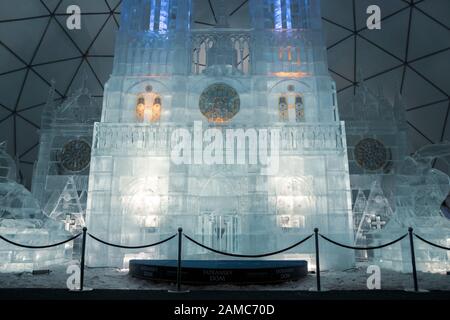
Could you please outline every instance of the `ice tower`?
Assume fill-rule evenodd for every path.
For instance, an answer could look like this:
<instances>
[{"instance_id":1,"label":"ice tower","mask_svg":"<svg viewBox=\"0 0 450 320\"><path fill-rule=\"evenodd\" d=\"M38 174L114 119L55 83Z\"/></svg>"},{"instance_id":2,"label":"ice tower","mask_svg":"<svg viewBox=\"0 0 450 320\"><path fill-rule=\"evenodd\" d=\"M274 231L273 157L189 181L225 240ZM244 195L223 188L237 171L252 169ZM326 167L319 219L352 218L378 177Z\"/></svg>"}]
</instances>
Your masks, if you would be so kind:
<instances>
[{"instance_id":1,"label":"ice tower","mask_svg":"<svg viewBox=\"0 0 450 320\"><path fill-rule=\"evenodd\" d=\"M79 193L81 208L85 211L88 185L92 135L94 123L100 119L101 107L91 95L85 85L84 78L83 85L64 101L58 104L54 102L55 89L52 85L47 103L43 111L40 133L40 143L38 160L34 168L34 174L32 188L32 192L47 215L52 216L60 198L69 180L73 182L75 191Z\"/></svg>"},{"instance_id":2,"label":"ice tower","mask_svg":"<svg viewBox=\"0 0 450 320\"><path fill-rule=\"evenodd\" d=\"M113 73L105 88L102 122L95 125L89 186L87 221L90 232L109 242L126 245L148 244L174 234L179 226L199 241L218 250L248 254L263 253L284 248L311 233L315 227L336 240L350 243L352 239L351 199L344 124L339 121L335 85L328 73L326 50L322 36L319 1L299 0L251 0L249 4L252 26L247 30L230 29L228 24L223 1L219 1L217 27L204 30L190 30L191 2L184 0L127 0L123 2L121 28L118 35ZM92 266L121 266L130 258L136 256L158 259L175 258L176 243L169 243L145 252L130 253L91 241L88 245L88 264ZM323 245L323 268L349 267L353 262L353 252ZM313 242L274 258L283 259L303 258L313 262ZM186 246L185 259L216 259L221 258L195 246Z\"/></svg>"}]
</instances>

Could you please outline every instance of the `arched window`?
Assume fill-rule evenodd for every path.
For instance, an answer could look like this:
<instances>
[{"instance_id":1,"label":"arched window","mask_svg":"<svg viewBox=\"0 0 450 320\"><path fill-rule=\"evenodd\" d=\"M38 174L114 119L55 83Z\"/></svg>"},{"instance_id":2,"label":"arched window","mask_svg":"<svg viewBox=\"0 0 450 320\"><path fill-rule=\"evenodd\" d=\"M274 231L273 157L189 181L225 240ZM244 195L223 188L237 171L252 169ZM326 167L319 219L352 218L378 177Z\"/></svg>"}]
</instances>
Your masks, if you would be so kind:
<instances>
[{"instance_id":1,"label":"arched window","mask_svg":"<svg viewBox=\"0 0 450 320\"><path fill-rule=\"evenodd\" d=\"M138 120L142 121L144 120L145 112L145 98L142 96L141 95L138 99L136 107L136 115L138 119Z\"/></svg>"},{"instance_id":2,"label":"arched window","mask_svg":"<svg viewBox=\"0 0 450 320\"><path fill-rule=\"evenodd\" d=\"M289 94L284 94L280 97L278 102L279 104L279 121L284 122L305 122L305 109L303 96L298 94L294 94L288 93Z\"/></svg>"},{"instance_id":3,"label":"arched window","mask_svg":"<svg viewBox=\"0 0 450 320\"><path fill-rule=\"evenodd\" d=\"M151 116L150 121L153 122L157 122L160 120L161 116L162 102L160 97L156 97L154 100L151 110Z\"/></svg>"},{"instance_id":4,"label":"arched window","mask_svg":"<svg viewBox=\"0 0 450 320\"><path fill-rule=\"evenodd\" d=\"M299 95L297 95L295 99L295 108L296 118L296 122L304 122L305 120L305 111L303 97Z\"/></svg>"},{"instance_id":5,"label":"arched window","mask_svg":"<svg viewBox=\"0 0 450 320\"><path fill-rule=\"evenodd\" d=\"M282 122L288 121L289 119L289 114L287 98L283 96L279 98L279 120Z\"/></svg>"},{"instance_id":6,"label":"arched window","mask_svg":"<svg viewBox=\"0 0 450 320\"><path fill-rule=\"evenodd\" d=\"M140 95L137 100L136 109L136 117L139 122L150 122L152 123L160 121L162 109L162 100L160 96L150 93L151 94Z\"/></svg>"}]
</instances>

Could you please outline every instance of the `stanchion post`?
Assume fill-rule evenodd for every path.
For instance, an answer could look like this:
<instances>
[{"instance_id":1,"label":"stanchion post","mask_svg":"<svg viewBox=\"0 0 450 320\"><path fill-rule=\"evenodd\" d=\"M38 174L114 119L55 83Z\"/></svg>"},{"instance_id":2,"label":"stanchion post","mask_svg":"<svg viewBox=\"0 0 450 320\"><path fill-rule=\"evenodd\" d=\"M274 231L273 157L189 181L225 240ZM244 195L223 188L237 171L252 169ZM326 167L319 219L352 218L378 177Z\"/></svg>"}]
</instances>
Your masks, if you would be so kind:
<instances>
[{"instance_id":1,"label":"stanchion post","mask_svg":"<svg viewBox=\"0 0 450 320\"><path fill-rule=\"evenodd\" d=\"M81 251L82 249L81 255L80 268L81 266L80 275L80 291L83 291L84 287L84 281L85 261L85 257L86 245L87 229L85 226L83 229L82 242L82 246Z\"/></svg>"},{"instance_id":2,"label":"stanchion post","mask_svg":"<svg viewBox=\"0 0 450 320\"><path fill-rule=\"evenodd\" d=\"M411 258L412 268L414 283L414 289L417 293L418 289L418 282L417 275L416 262L415 253L414 242L413 233L414 229L411 227L410 226L408 230L409 234L410 243L411 253Z\"/></svg>"},{"instance_id":3,"label":"stanchion post","mask_svg":"<svg viewBox=\"0 0 450 320\"><path fill-rule=\"evenodd\" d=\"M319 245L319 229L317 228L314 229L315 237L315 242L316 260L316 275L317 287L317 291L321 291L321 287L320 270L320 264Z\"/></svg>"},{"instance_id":4,"label":"stanchion post","mask_svg":"<svg viewBox=\"0 0 450 320\"><path fill-rule=\"evenodd\" d=\"M180 228L178 228L178 258L177 277L177 291L181 291L181 268L182 250L182 240L183 230L180 226Z\"/></svg>"}]
</instances>

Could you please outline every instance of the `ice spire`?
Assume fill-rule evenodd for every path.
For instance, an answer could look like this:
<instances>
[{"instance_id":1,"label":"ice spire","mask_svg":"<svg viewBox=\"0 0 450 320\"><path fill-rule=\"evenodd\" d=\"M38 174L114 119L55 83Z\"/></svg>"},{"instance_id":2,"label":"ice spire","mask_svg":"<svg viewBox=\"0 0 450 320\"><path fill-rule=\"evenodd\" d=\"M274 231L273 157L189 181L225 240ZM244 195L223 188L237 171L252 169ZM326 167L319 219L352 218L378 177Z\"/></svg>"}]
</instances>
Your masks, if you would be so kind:
<instances>
[{"instance_id":1,"label":"ice spire","mask_svg":"<svg viewBox=\"0 0 450 320\"><path fill-rule=\"evenodd\" d=\"M367 204L367 199L363 191L359 189L358 193L357 198L356 198L353 210L353 216L355 229L357 230L355 234L355 243L356 243L363 238L365 230L364 229L364 221L365 219L364 214Z\"/></svg>"},{"instance_id":2,"label":"ice spire","mask_svg":"<svg viewBox=\"0 0 450 320\"><path fill-rule=\"evenodd\" d=\"M88 91L87 86L88 74L86 69L83 69L81 82L81 91L84 93Z\"/></svg>"},{"instance_id":3,"label":"ice spire","mask_svg":"<svg viewBox=\"0 0 450 320\"><path fill-rule=\"evenodd\" d=\"M24 184L24 178L21 170L20 169L20 159L18 154L17 153L14 159L15 164L16 168L16 181L20 184Z\"/></svg>"},{"instance_id":4,"label":"ice spire","mask_svg":"<svg viewBox=\"0 0 450 320\"><path fill-rule=\"evenodd\" d=\"M2 167L0 171L0 182L4 182L6 180L16 181L17 177L17 173L16 164L14 160L7 152L7 145L6 141L4 141L0 143L0 167Z\"/></svg>"},{"instance_id":5,"label":"ice spire","mask_svg":"<svg viewBox=\"0 0 450 320\"><path fill-rule=\"evenodd\" d=\"M56 82L52 79L50 82L51 84L48 92L47 99L46 103L43 109L42 116L41 125L41 129L43 129L48 128L48 127L52 121L52 116L55 110L56 106L55 102Z\"/></svg>"},{"instance_id":6,"label":"ice spire","mask_svg":"<svg viewBox=\"0 0 450 320\"><path fill-rule=\"evenodd\" d=\"M365 211L365 215L371 218L372 222L377 229L381 229L383 225L389 221L393 216L393 211L388 200L385 196L381 186L379 182L375 181L372 185L369 197Z\"/></svg>"},{"instance_id":7,"label":"ice spire","mask_svg":"<svg viewBox=\"0 0 450 320\"><path fill-rule=\"evenodd\" d=\"M360 212L363 213L365 209L367 204L367 200L365 195L363 191L359 189L358 194L355 203L353 211L356 213L356 212Z\"/></svg>"},{"instance_id":8,"label":"ice spire","mask_svg":"<svg viewBox=\"0 0 450 320\"><path fill-rule=\"evenodd\" d=\"M356 96L360 99L359 103L361 103L361 105L365 105L367 100L367 87L364 79L364 75L362 69L360 68L358 68L356 78L357 87L356 90Z\"/></svg>"}]
</instances>

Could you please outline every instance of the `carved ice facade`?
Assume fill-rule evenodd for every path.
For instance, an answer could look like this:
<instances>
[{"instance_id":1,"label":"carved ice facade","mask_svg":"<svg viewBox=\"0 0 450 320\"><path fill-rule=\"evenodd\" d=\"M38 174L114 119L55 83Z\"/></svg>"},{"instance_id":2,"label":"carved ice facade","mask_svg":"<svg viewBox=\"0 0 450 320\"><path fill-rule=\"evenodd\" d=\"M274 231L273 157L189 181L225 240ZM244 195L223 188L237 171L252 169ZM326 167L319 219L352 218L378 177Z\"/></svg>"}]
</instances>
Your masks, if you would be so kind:
<instances>
[{"instance_id":1,"label":"carved ice facade","mask_svg":"<svg viewBox=\"0 0 450 320\"><path fill-rule=\"evenodd\" d=\"M47 104L43 111L41 123L38 161L35 163L32 187L32 193L38 200L46 215L54 219L65 223L67 231L74 233L80 232L83 226L86 207L91 149L94 122L100 119L101 107L91 95L85 85L86 79L84 75L83 83L80 88L76 90L64 101L56 103L54 95L55 89L51 88Z\"/></svg>"},{"instance_id":2,"label":"carved ice facade","mask_svg":"<svg viewBox=\"0 0 450 320\"><path fill-rule=\"evenodd\" d=\"M136 245L152 243L173 235L180 226L188 234L206 245L223 251L247 254L264 253L284 248L311 234L315 227L337 241L350 243L353 235L345 124L339 120L335 85L328 73L326 50L322 37L320 2L306 0L250 1L252 28L246 31L228 28L222 0L218 12L218 27L205 30L190 30L191 1L163 0L125 0L122 5L121 26L117 39L113 74L105 87L102 121L95 124L87 210L87 224L90 232L101 239L115 244ZM225 136L227 130L271 131L269 142L279 132L280 148L269 143L269 152L279 151L279 170L273 174L264 174L265 167L259 163L229 164L175 164L171 155L180 130L192 138L211 129ZM89 240L87 260L89 266L122 266L132 257L163 259L176 257L176 243L172 242L143 252L131 252L109 247ZM350 267L354 261L353 252L323 244L323 268ZM314 265L314 247L311 241L303 246L272 258L287 259L305 258ZM184 258L199 259L218 259L223 258L187 243ZM211 140L185 151L199 155ZM254 157L253 149L246 145L235 150Z\"/></svg>"},{"instance_id":3,"label":"carved ice facade","mask_svg":"<svg viewBox=\"0 0 450 320\"><path fill-rule=\"evenodd\" d=\"M450 180L447 174L433 168L433 161L438 158L449 164L450 149L448 143L426 146L412 155L408 154L410 150L405 106L399 93L395 97L393 103L388 100L381 87L377 93L370 90L359 71L359 80L354 97L343 106L341 114L346 123L350 177L353 199L353 214L355 233L354 243L358 246L374 246L387 243L405 234L409 227L413 227L416 233L432 242L445 247L450 247L450 221L441 211L441 205L449 193L450 187ZM406 272L411 272L410 244L407 238L401 242L380 250L356 252L358 260L379 265L385 268ZM429 272L442 272L448 270L450 255L447 251L435 248L415 239L416 258L418 270Z\"/></svg>"},{"instance_id":4,"label":"carved ice facade","mask_svg":"<svg viewBox=\"0 0 450 320\"><path fill-rule=\"evenodd\" d=\"M386 97L381 87L377 92L372 91L363 79L361 69L358 73L358 84L354 96L341 107L341 117L345 120L347 139L350 179L352 195L355 238L354 243L359 246L366 246L371 242L369 233L373 230L381 230L386 226L392 215L395 205L393 183L396 171L408 154L409 148L408 134L405 110L400 95L396 96L394 103L390 102ZM373 252L357 251L357 258L366 261L370 258Z\"/></svg>"}]
</instances>

